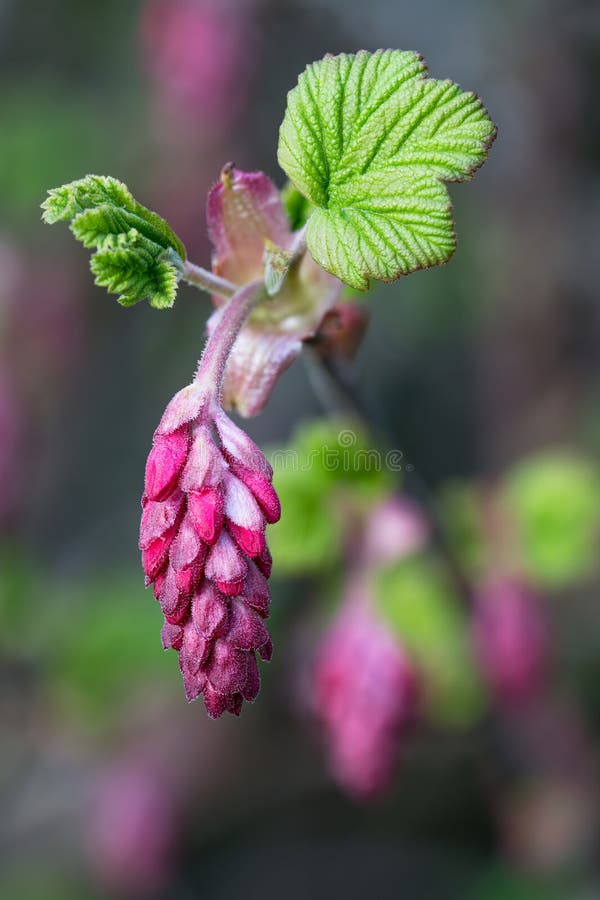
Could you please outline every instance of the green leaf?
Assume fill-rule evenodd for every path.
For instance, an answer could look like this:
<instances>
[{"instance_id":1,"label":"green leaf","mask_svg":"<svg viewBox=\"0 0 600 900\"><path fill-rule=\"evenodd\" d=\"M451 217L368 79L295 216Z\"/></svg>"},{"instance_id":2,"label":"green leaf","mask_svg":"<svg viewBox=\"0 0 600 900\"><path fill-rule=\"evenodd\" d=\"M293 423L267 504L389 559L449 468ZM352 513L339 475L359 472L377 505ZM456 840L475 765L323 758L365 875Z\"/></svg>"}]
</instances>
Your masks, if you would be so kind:
<instances>
[{"instance_id":1,"label":"green leaf","mask_svg":"<svg viewBox=\"0 0 600 900\"><path fill-rule=\"evenodd\" d=\"M157 620L159 612L141 586L137 571L102 573L98 578L72 582L69 586L62 586L62 594L67 593L67 603L58 607L62 618L50 642L47 678L49 688L61 707L97 724L104 718L114 718L135 693L148 684L172 686L167 682L175 664L170 654L161 653ZM136 626L132 628L132 615Z\"/></svg>"},{"instance_id":2,"label":"green leaf","mask_svg":"<svg viewBox=\"0 0 600 900\"><path fill-rule=\"evenodd\" d=\"M294 186L289 180L281 191L281 199L290 224L290 228L294 231L299 229L306 224L313 210L313 206Z\"/></svg>"},{"instance_id":3,"label":"green leaf","mask_svg":"<svg viewBox=\"0 0 600 900\"><path fill-rule=\"evenodd\" d=\"M99 286L106 287L110 292L119 294L118 301L121 305L130 306L147 297L151 306L158 309L172 307L177 290L177 272L173 265L148 249L144 240L132 230L124 240L105 244L105 249L93 254L91 261L91 270L96 277L94 282Z\"/></svg>"},{"instance_id":4,"label":"green leaf","mask_svg":"<svg viewBox=\"0 0 600 900\"><path fill-rule=\"evenodd\" d=\"M425 63L417 53L392 50L330 56L308 66L289 95L286 112L280 131L278 162L299 191L317 208L308 221L307 246L317 263L356 289L367 289L370 277L388 282L415 270L446 262L456 246L449 195L442 181L466 181L485 160L496 131L481 101L452 82L429 79Z\"/></svg>"},{"instance_id":5,"label":"green leaf","mask_svg":"<svg viewBox=\"0 0 600 900\"><path fill-rule=\"evenodd\" d=\"M270 530L270 547L277 560L279 573L301 575L330 572L341 562L345 536L355 523L355 519L379 501L391 488L393 479L385 467L383 455L371 446L366 435L357 425L347 421L315 421L300 426L289 445L272 451L269 458L274 470L274 484L286 513Z\"/></svg>"},{"instance_id":6,"label":"green leaf","mask_svg":"<svg viewBox=\"0 0 600 900\"><path fill-rule=\"evenodd\" d=\"M472 724L481 714L483 707L483 695L469 644L468 625L461 603L452 590L440 561L429 553L413 556L380 571L376 577L375 587L380 613L396 632L419 666L423 678L425 698L430 716L436 721L460 727Z\"/></svg>"},{"instance_id":7,"label":"green leaf","mask_svg":"<svg viewBox=\"0 0 600 900\"><path fill-rule=\"evenodd\" d=\"M562 587L589 574L596 564L598 535L600 524L600 480L594 466L587 460L565 451L548 451L535 457L527 459L515 466L506 479L505 490L506 501L515 524L523 566L533 580L545 587Z\"/></svg>"},{"instance_id":8,"label":"green leaf","mask_svg":"<svg viewBox=\"0 0 600 900\"><path fill-rule=\"evenodd\" d=\"M111 177L89 175L84 178L50 191L47 200L42 204L44 221L50 224L60 221L71 221L71 229L76 238L86 247L98 251L91 258L91 267L96 283L119 295L118 300L123 305L129 306L147 297L154 308L166 308L173 305L179 276L187 255L184 246L165 220L136 201L123 183Z\"/></svg>"}]
</instances>

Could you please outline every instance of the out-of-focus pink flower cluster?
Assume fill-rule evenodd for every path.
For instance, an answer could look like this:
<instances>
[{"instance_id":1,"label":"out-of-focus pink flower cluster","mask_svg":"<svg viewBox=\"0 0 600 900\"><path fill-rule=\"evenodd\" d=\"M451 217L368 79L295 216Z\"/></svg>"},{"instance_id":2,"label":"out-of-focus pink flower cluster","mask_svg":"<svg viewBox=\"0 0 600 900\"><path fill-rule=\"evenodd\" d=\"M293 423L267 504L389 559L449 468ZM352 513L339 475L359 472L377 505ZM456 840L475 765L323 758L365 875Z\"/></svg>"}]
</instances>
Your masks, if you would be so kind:
<instances>
[{"instance_id":1,"label":"out-of-focus pink flower cluster","mask_svg":"<svg viewBox=\"0 0 600 900\"><path fill-rule=\"evenodd\" d=\"M315 704L319 719L324 729L330 765L337 781L350 794L359 798L367 798L377 795L387 788L393 775L399 741L405 727L413 719L416 694L416 681L414 671L399 642L365 602L363 595L355 599L350 595L345 598L343 608L321 643L315 673Z\"/></svg>"},{"instance_id":2,"label":"out-of-focus pink flower cluster","mask_svg":"<svg viewBox=\"0 0 600 900\"><path fill-rule=\"evenodd\" d=\"M278 521L281 506L271 482L273 471L257 445L222 412L207 400L201 384L195 382L179 392L168 405L154 437L154 444L147 461L140 540L147 583L154 582L154 591L165 617L162 638L164 647L177 649L187 697L191 700L203 694L207 712L214 718L226 711L239 715L243 700L254 701L259 691L260 681L255 652L268 661L273 650L264 620L268 615L271 560L265 540L265 524Z\"/></svg>"},{"instance_id":3,"label":"out-of-focus pink flower cluster","mask_svg":"<svg viewBox=\"0 0 600 900\"><path fill-rule=\"evenodd\" d=\"M549 641L547 624L542 612L539 599L523 581L516 578L497 577L480 587L475 597L472 628L474 644L481 670L496 699L503 704L521 703L536 697L544 685L547 673Z\"/></svg>"},{"instance_id":4,"label":"out-of-focus pink flower cluster","mask_svg":"<svg viewBox=\"0 0 600 900\"><path fill-rule=\"evenodd\" d=\"M253 22L256 3L251 0L146 0L140 26L146 64L154 82L157 94L187 117L205 123L206 127L223 130L238 118L245 105L251 85L255 59L255 38Z\"/></svg>"},{"instance_id":5,"label":"out-of-focus pink flower cluster","mask_svg":"<svg viewBox=\"0 0 600 900\"><path fill-rule=\"evenodd\" d=\"M418 692L418 680L414 666L402 647L401 640L378 614L369 578L369 568L401 559L422 548L428 537L428 529L420 510L410 502L397 498L391 498L378 505L365 522L360 549L355 549L356 558L339 611L324 635L318 648L313 675L314 712L322 728L332 774L345 791L361 800L374 797L387 790L393 776L400 743L405 730L415 718Z\"/></svg>"}]
</instances>

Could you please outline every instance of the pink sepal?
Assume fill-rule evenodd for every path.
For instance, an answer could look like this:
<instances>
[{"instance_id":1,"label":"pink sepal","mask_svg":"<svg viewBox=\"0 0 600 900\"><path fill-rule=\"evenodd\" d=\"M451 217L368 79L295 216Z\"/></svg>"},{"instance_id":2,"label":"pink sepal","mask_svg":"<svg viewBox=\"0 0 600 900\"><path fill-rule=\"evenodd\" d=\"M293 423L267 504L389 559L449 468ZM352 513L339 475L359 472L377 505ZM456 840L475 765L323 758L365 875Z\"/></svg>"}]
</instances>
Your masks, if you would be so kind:
<instances>
[{"instance_id":1,"label":"pink sepal","mask_svg":"<svg viewBox=\"0 0 600 900\"><path fill-rule=\"evenodd\" d=\"M145 473L145 493L148 499L158 501L165 500L173 491L177 484L178 478L187 457L189 442L189 429L185 427L168 434L160 434L155 437L153 446L148 456Z\"/></svg>"},{"instance_id":2,"label":"pink sepal","mask_svg":"<svg viewBox=\"0 0 600 900\"><path fill-rule=\"evenodd\" d=\"M219 489L208 487L198 491L191 491L188 495L188 510L197 533L201 539L210 545L215 543L221 533L223 523L224 501L223 494Z\"/></svg>"}]
</instances>

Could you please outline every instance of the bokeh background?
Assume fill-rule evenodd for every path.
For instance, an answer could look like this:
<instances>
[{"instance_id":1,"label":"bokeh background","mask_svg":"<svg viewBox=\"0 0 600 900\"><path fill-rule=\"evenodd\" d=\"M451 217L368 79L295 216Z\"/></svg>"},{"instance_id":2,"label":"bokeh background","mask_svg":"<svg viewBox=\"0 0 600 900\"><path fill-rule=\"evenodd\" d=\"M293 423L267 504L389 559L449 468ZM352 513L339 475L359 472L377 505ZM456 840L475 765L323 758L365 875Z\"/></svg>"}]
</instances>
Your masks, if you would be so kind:
<instances>
[{"instance_id":1,"label":"bokeh background","mask_svg":"<svg viewBox=\"0 0 600 900\"><path fill-rule=\"evenodd\" d=\"M597 563L600 307L600 155L599 146L600 6L592 0L419 0L171 0L102 0L0 0L0 795L0 897L21 900L118 897L391 897L483 900L588 899L600 897L597 766L600 749L600 568ZM372 320L364 343L345 379L377 439L404 452L403 486L443 529L444 561L457 583L467 576L466 603L482 568L481 543L495 547L497 496L512 496L522 526L510 537L549 623L552 662L540 700L513 709L485 694L477 703L444 687L465 662L452 655L439 672L443 702L406 737L394 784L375 804L348 799L327 770L318 726L311 717L305 669L324 617L338 602L343 573L321 552L310 572L294 548L328 508L303 509L295 480L274 588L271 626L277 648L258 702L237 720L208 721L199 703L186 705L174 656L159 649L160 610L143 586L136 543L143 468L154 427L168 398L189 379L201 348L210 299L186 286L169 313L140 305L125 311L91 282L85 253L64 229L43 227L38 209L47 189L93 171L124 180L139 199L168 218L198 263L209 261L204 212L206 192L227 160L284 181L276 162L277 131L288 92L305 64L327 53L382 46L421 50L434 77L450 77L483 97L500 132L489 161L470 185L452 187L460 249L450 264L374 290L365 301ZM333 392L300 361L283 376L265 412L247 427L262 446L287 445L299 423L329 414ZM448 619L430 626L444 646ZM471 687L481 677L473 666L462 678Z\"/></svg>"}]
</instances>

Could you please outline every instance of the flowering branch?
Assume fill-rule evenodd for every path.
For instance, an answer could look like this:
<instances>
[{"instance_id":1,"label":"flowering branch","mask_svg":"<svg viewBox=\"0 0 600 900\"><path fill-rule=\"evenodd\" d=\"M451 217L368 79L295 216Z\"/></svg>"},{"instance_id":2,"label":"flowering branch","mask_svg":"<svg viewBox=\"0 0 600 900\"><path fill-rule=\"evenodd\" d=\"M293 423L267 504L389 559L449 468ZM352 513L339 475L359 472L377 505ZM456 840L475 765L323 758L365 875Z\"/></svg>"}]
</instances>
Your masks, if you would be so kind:
<instances>
[{"instance_id":1,"label":"flowering branch","mask_svg":"<svg viewBox=\"0 0 600 900\"><path fill-rule=\"evenodd\" d=\"M289 95L279 138L278 160L300 202L293 217L275 186L262 172L240 172L228 163L207 197L207 225L213 252L211 272L189 261L184 243L165 220L136 200L125 185L112 177L90 175L50 191L42 207L45 222L67 221L75 237L92 253L90 264L97 285L105 287L126 307L147 299L154 309L171 308L181 280L210 293L217 308L207 325L208 338L193 381L171 399L155 433L146 468L140 541L144 571L164 614L163 647L176 649L188 700L203 695L209 715L239 714L243 701L254 701L260 685L256 655L268 661L273 647L264 620L268 617L271 559L265 537L266 526L280 519L280 503L272 483L273 472L264 455L223 411L232 408L248 417L261 411L281 373L298 357L305 342L314 339L324 360L337 348L343 356L358 345L366 324L341 301L342 284L364 291L372 279L387 281L448 260L456 245L446 181L466 181L485 160L496 131L479 99L451 82L429 79L423 57L413 52L384 50L327 57L307 68ZM336 399L343 395L344 385L336 384Z\"/></svg>"}]
</instances>

